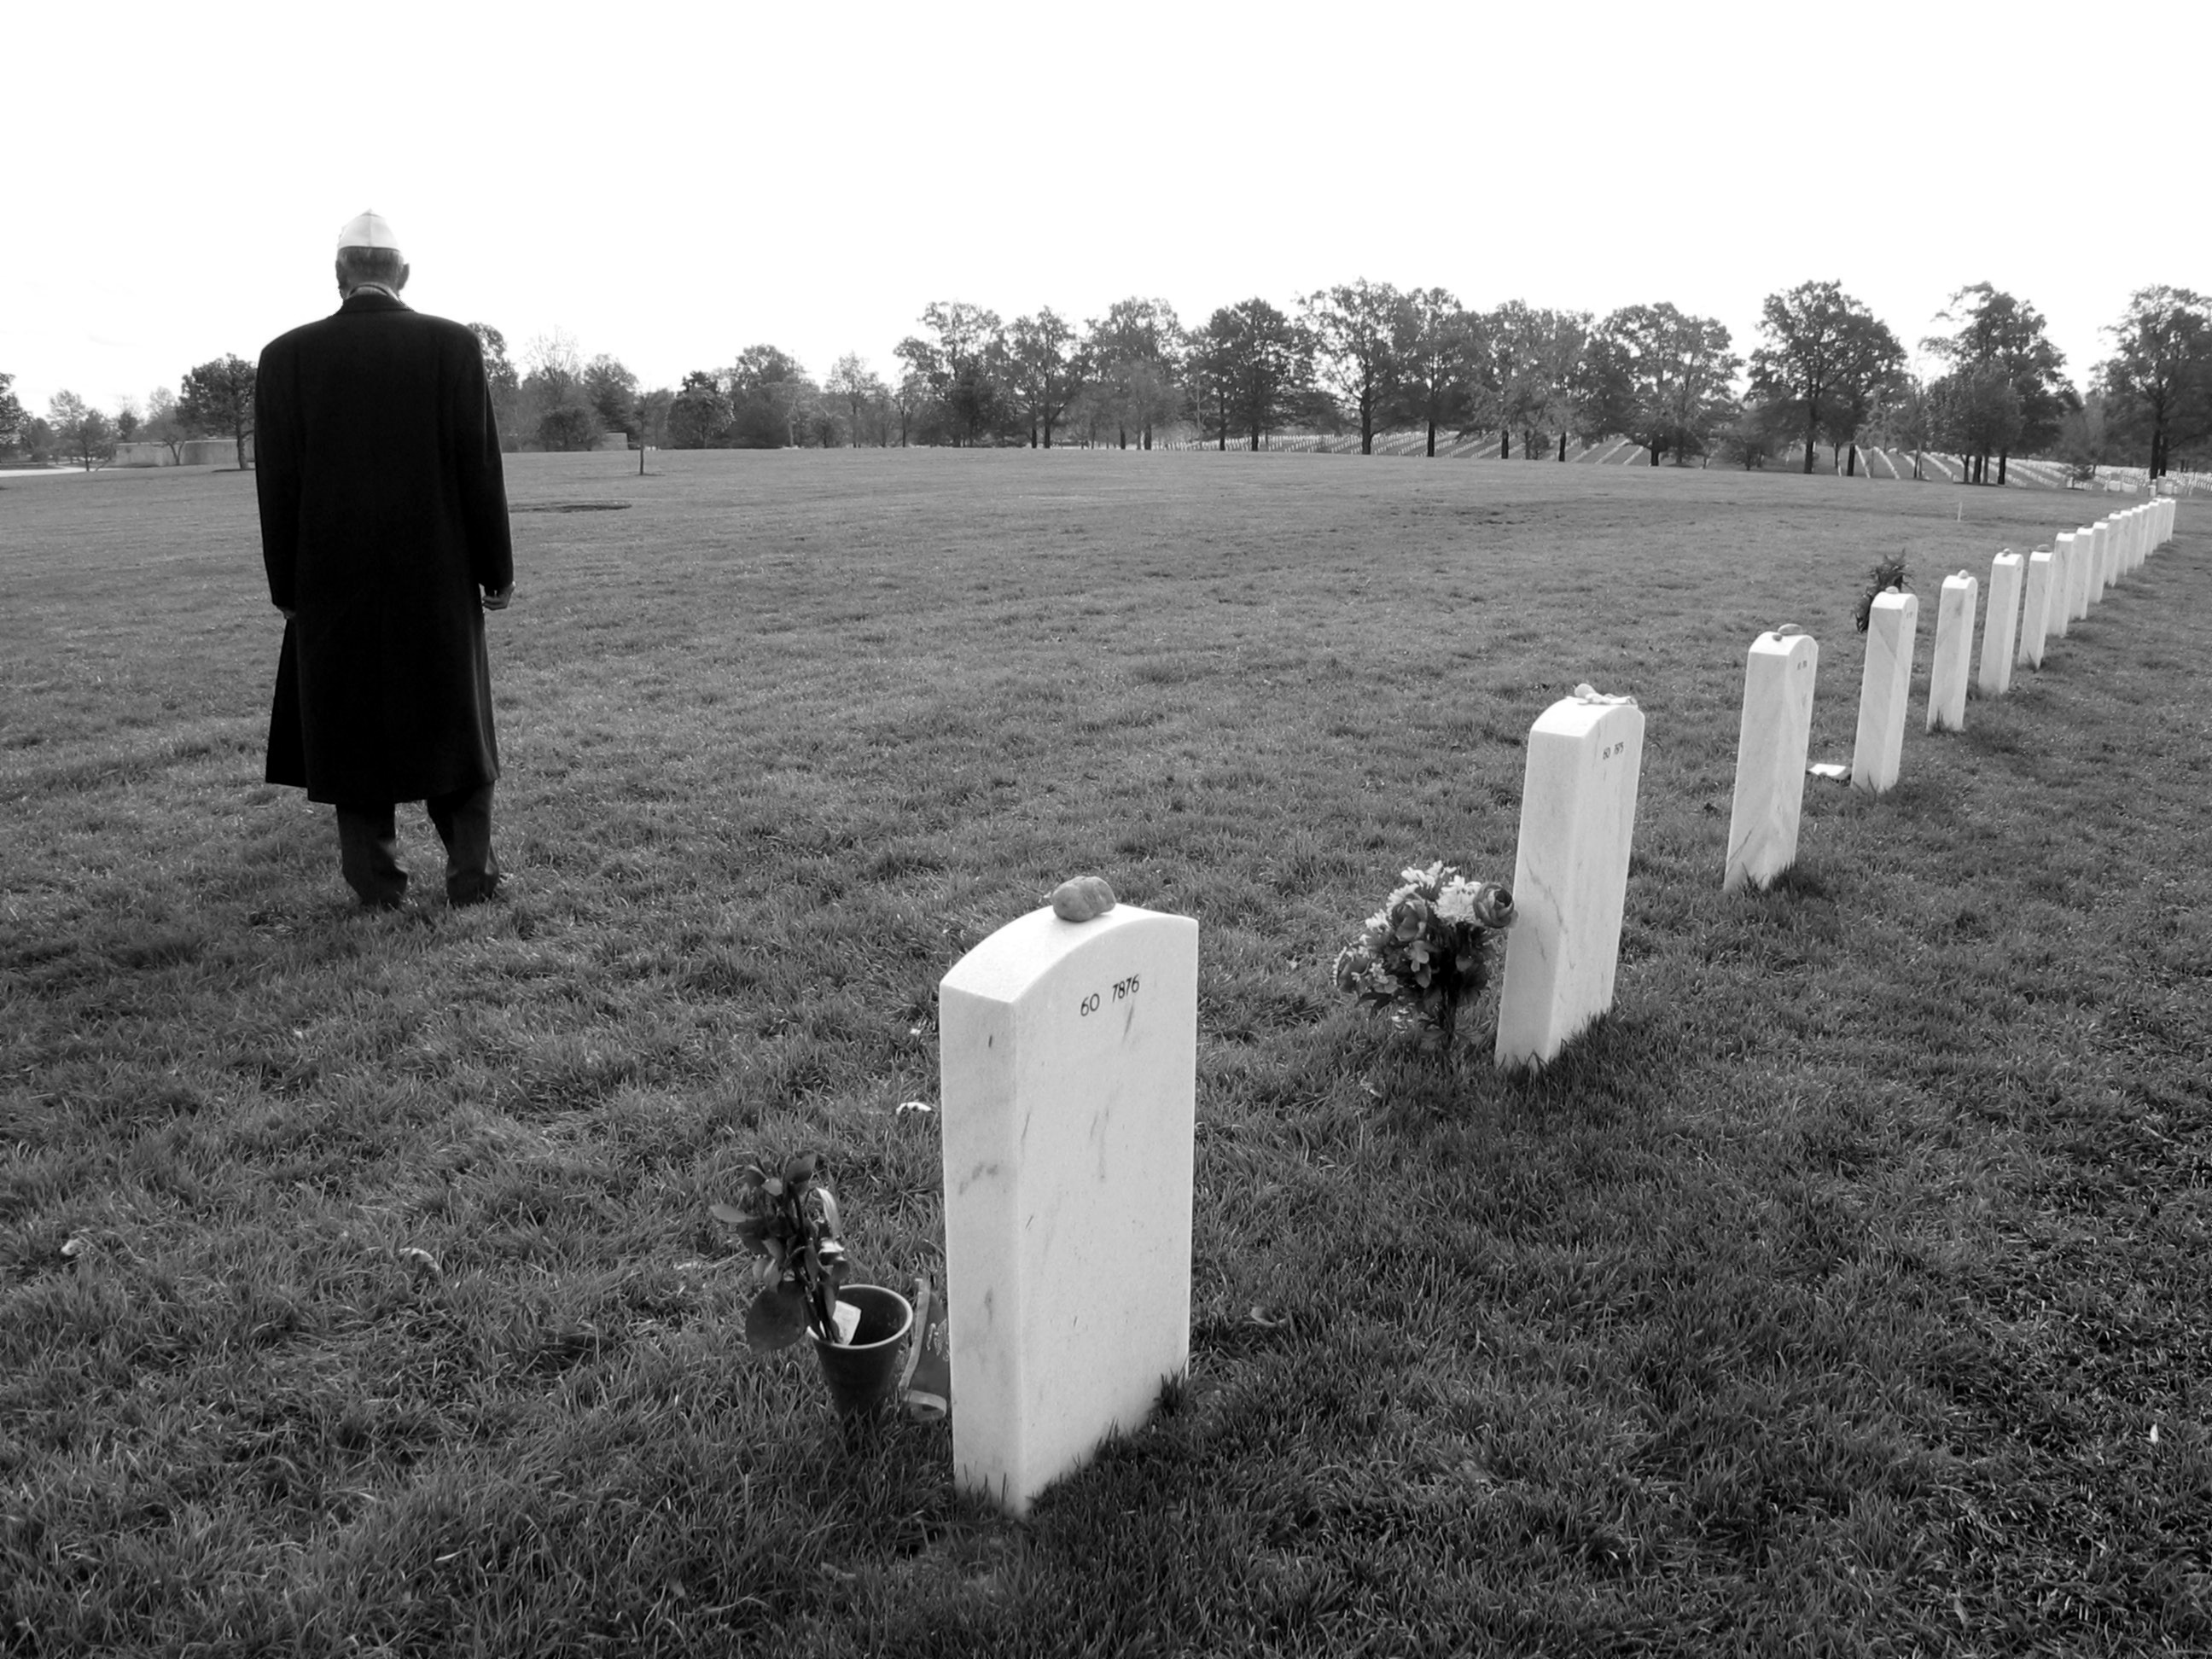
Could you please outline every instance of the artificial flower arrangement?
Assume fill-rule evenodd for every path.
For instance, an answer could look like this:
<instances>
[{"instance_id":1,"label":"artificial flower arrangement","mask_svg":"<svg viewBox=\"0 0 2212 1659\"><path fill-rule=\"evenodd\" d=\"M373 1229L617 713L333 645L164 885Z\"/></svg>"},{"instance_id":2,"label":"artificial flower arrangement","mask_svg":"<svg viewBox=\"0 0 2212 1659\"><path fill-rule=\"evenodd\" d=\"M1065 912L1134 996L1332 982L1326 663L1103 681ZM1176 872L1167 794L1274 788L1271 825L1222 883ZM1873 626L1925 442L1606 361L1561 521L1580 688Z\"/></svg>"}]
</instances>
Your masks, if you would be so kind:
<instances>
[{"instance_id":1,"label":"artificial flower arrangement","mask_svg":"<svg viewBox=\"0 0 2212 1659\"><path fill-rule=\"evenodd\" d=\"M1377 1012L1387 1011L1401 1026L1424 1022L1437 1030L1443 1045L1449 1049L1460 1010L1477 999L1489 978L1488 936L1511 926L1515 915L1513 896L1504 884L1468 879L1456 868L1438 862L1401 871L1401 884L1364 925L1360 938L1339 953L1334 964L1335 982Z\"/></svg>"},{"instance_id":2,"label":"artificial flower arrangement","mask_svg":"<svg viewBox=\"0 0 2212 1659\"><path fill-rule=\"evenodd\" d=\"M737 1229L747 1249L762 1259L756 1270L763 1287L750 1306L745 1321L745 1340L755 1351L769 1352L790 1346L811 1328L823 1342L842 1343L837 1321L838 1290L849 1271L845 1249L837 1238L838 1212L817 1153L808 1152L786 1161L779 1176L769 1176L757 1164L743 1170L737 1203L711 1205L713 1217Z\"/></svg>"}]
</instances>

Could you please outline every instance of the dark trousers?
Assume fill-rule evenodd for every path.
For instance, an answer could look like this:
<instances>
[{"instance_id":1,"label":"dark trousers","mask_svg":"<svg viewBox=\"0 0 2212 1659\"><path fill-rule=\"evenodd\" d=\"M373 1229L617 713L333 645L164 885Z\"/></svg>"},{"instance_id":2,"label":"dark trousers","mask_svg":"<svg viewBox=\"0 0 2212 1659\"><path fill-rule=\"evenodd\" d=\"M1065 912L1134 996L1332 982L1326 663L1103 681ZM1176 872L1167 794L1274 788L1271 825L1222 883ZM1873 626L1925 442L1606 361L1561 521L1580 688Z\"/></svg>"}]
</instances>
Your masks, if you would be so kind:
<instances>
[{"instance_id":1,"label":"dark trousers","mask_svg":"<svg viewBox=\"0 0 2212 1659\"><path fill-rule=\"evenodd\" d=\"M501 874L491 845L491 783L430 798L424 805L447 854L446 887L451 903L465 906L491 898L498 890ZM342 803L336 808L343 876L366 907L394 908L404 900L409 874L398 860L394 803Z\"/></svg>"}]
</instances>

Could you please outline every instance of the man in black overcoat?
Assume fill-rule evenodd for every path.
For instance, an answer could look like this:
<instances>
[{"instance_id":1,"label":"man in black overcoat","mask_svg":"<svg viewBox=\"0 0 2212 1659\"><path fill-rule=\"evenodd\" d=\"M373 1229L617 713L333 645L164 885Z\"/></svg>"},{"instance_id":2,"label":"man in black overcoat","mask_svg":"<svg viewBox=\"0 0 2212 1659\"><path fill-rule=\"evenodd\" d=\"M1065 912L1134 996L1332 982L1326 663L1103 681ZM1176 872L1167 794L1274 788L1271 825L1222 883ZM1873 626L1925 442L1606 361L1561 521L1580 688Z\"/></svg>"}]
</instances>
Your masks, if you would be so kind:
<instances>
[{"instance_id":1,"label":"man in black overcoat","mask_svg":"<svg viewBox=\"0 0 2212 1659\"><path fill-rule=\"evenodd\" d=\"M365 212L342 230L336 262L341 309L280 337L263 349L257 373L255 442L259 517L270 597L287 619L269 738L266 777L336 807L343 875L367 907L397 908L407 888L395 838L395 803L422 799L447 852L447 892L455 905L491 898L501 883L491 843L492 789L499 772L483 613L507 606L514 579L501 451L480 345L468 327L414 311L398 297L410 273L386 222Z\"/></svg>"}]
</instances>

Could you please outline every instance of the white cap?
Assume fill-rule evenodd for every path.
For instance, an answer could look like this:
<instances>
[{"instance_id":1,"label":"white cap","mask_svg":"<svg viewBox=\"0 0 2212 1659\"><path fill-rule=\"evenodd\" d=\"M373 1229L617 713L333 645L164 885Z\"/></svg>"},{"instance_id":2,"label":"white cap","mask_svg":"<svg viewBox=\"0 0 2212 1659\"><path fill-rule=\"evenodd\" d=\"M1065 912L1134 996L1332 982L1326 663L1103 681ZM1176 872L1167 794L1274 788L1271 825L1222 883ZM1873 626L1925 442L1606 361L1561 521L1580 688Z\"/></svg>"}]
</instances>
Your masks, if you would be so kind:
<instances>
[{"instance_id":1,"label":"white cap","mask_svg":"<svg viewBox=\"0 0 2212 1659\"><path fill-rule=\"evenodd\" d=\"M390 225L385 218L373 211L365 211L349 221L342 228L337 239L337 249L362 248L398 251L399 246Z\"/></svg>"}]
</instances>

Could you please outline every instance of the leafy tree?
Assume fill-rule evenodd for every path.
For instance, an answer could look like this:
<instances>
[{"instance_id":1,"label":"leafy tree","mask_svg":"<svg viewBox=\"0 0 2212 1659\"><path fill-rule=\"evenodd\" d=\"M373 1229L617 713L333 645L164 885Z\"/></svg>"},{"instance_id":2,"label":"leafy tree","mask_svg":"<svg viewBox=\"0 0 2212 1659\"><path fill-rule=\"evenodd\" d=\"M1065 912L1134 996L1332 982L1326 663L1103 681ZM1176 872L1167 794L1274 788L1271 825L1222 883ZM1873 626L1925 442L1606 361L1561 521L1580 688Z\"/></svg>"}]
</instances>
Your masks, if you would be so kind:
<instances>
[{"instance_id":1,"label":"leafy tree","mask_svg":"<svg viewBox=\"0 0 2212 1659\"><path fill-rule=\"evenodd\" d=\"M1937 434L1968 464L1968 482L1984 483L1986 458L1994 453L2001 457L2019 441L2027 426L2023 398L2003 363L1992 360L1963 365L1938 380L1932 389ZM2002 459L1997 481L2002 485L2004 477Z\"/></svg>"},{"instance_id":2,"label":"leafy tree","mask_svg":"<svg viewBox=\"0 0 2212 1659\"><path fill-rule=\"evenodd\" d=\"M707 448L720 442L731 421L732 408L714 373L695 370L686 374L669 408L667 421L670 442L674 448Z\"/></svg>"},{"instance_id":3,"label":"leafy tree","mask_svg":"<svg viewBox=\"0 0 2212 1659\"><path fill-rule=\"evenodd\" d=\"M936 400L928 372L918 364L927 357L931 348L915 337L907 337L894 350L907 365L890 392L890 403L897 416L900 447L908 447L915 424Z\"/></svg>"},{"instance_id":4,"label":"leafy tree","mask_svg":"<svg viewBox=\"0 0 2212 1659\"><path fill-rule=\"evenodd\" d=\"M1844 330L1838 374L1820 424L1832 446L1832 470L1838 451L1844 454L1845 476L1856 476L1856 442L1877 414L1897 392L1905 374L1904 350L1887 325L1869 314L1853 318Z\"/></svg>"},{"instance_id":5,"label":"leafy tree","mask_svg":"<svg viewBox=\"0 0 2212 1659\"><path fill-rule=\"evenodd\" d=\"M110 417L74 392L65 390L57 392L50 401L47 417L64 455L88 471L113 455L115 440Z\"/></svg>"},{"instance_id":6,"label":"leafy tree","mask_svg":"<svg viewBox=\"0 0 2212 1659\"><path fill-rule=\"evenodd\" d=\"M1091 394L1096 412L1115 428L1119 447L1127 449L1132 428L1137 432L1140 448L1152 448L1156 428L1172 418L1178 404L1184 332L1174 309L1165 300L1133 297L1114 302L1104 318L1089 321L1085 348L1092 374Z\"/></svg>"},{"instance_id":7,"label":"leafy tree","mask_svg":"<svg viewBox=\"0 0 2212 1659\"><path fill-rule=\"evenodd\" d=\"M2149 474L2154 479L2168 472L2173 450L2212 435L2212 300L2191 289L2160 285L2135 291L2119 322L2103 331L2114 339L2115 353L2094 371L2103 393L2106 416L2120 438L2148 448Z\"/></svg>"},{"instance_id":8,"label":"leafy tree","mask_svg":"<svg viewBox=\"0 0 2212 1659\"><path fill-rule=\"evenodd\" d=\"M1744 470L1764 469L1794 424L1794 412L1785 405L1768 402L1753 394L1740 401L1732 416L1716 433L1716 448L1723 459L1741 465Z\"/></svg>"},{"instance_id":9,"label":"leafy tree","mask_svg":"<svg viewBox=\"0 0 2212 1659\"><path fill-rule=\"evenodd\" d=\"M1218 357L1224 434L1230 426L1248 437L1249 449L1258 451L1263 434L1279 428L1309 404L1314 384L1314 343L1310 332L1264 300L1256 297L1216 310L1206 325Z\"/></svg>"},{"instance_id":10,"label":"leafy tree","mask_svg":"<svg viewBox=\"0 0 2212 1659\"><path fill-rule=\"evenodd\" d=\"M185 374L177 404L177 416L190 432L210 434L226 434L234 438L240 469L246 467L245 443L252 428L256 371L253 364L234 356L227 355L196 366Z\"/></svg>"},{"instance_id":11,"label":"leafy tree","mask_svg":"<svg viewBox=\"0 0 2212 1659\"><path fill-rule=\"evenodd\" d=\"M676 393L672 389L663 387L640 393L635 404L636 433L641 448L669 447L669 429L670 417Z\"/></svg>"},{"instance_id":12,"label":"leafy tree","mask_svg":"<svg viewBox=\"0 0 2212 1659\"><path fill-rule=\"evenodd\" d=\"M168 448L173 464L181 461L181 446L189 434L179 413L176 395L167 386L156 386L149 397L146 413L138 430L142 440L162 443Z\"/></svg>"},{"instance_id":13,"label":"leafy tree","mask_svg":"<svg viewBox=\"0 0 2212 1659\"><path fill-rule=\"evenodd\" d=\"M520 374L510 359L502 331L488 324L475 322L466 325L478 340L489 383L495 423L504 447L513 447L518 445L523 427Z\"/></svg>"},{"instance_id":14,"label":"leafy tree","mask_svg":"<svg viewBox=\"0 0 2212 1659\"><path fill-rule=\"evenodd\" d=\"M478 340L488 380L494 391L515 391L520 383L518 373L509 358L503 333L493 325L479 322L466 325Z\"/></svg>"},{"instance_id":15,"label":"leafy tree","mask_svg":"<svg viewBox=\"0 0 2212 1659\"><path fill-rule=\"evenodd\" d=\"M1370 454L1376 425L1388 419L1400 398L1406 359L1412 350L1418 320L1405 295L1389 283L1371 283L1364 277L1303 296L1304 328L1310 340L1321 384L1350 415L1359 433L1362 454Z\"/></svg>"},{"instance_id":16,"label":"leafy tree","mask_svg":"<svg viewBox=\"0 0 2212 1659\"><path fill-rule=\"evenodd\" d=\"M532 337L523 351L524 371L514 404L519 438L525 434L540 447L555 450L588 449L605 428L586 387L584 362L575 337L558 327Z\"/></svg>"},{"instance_id":17,"label":"leafy tree","mask_svg":"<svg viewBox=\"0 0 2212 1659\"><path fill-rule=\"evenodd\" d=\"M595 447L603 429L597 414L587 402L569 399L544 410L533 428L537 441L544 450L556 452L590 450Z\"/></svg>"},{"instance_id":18,"label":"leafy tree","mask_svg":"<svg viewBox=\"0 0 2212 1659\"><path fill-rule=\"evenodd\" d=\"M2071 478L2084 484L2095 477L2098 467L2108 459L2110 443L2106 395L2094 390L2084 400L2080 409L2070 411L2062 419L2057 447L2059 458L2067 466Z\"/></svg>"},{"instance_id":19,"label":"leafy tree","mask_svg":"<svg viewBox=\"0 0 2212 1659\"><path fill-rule=\"evenodd\" d=\"M745 347L724 378L732 411L727 441L739 447L798 447L803 430L811 434L811 418L820 393L795 357L770 343Z\"/></svg>"},{"instance_id":20,"label":"leafy tree","mask_svg":"<svg viewBox=\"0 0 2212 1659\"><path fill-rule=\"evenodd\" d=\"M1003 388L1007 354L1004 327L996 313L965 301L931 301L921 319L936 337L933 340L910 336L896 348L897 354L921 377L943 416L945 433L955 445L973 445L997 430L1007 413Z\"/></svg>"},{"instance_id":21,"label":"leafy tree","mask_svg":"<svg viewBox=\"0 0 2212 1659\"><path fill-rule=\"evenodd\" d=\"M1404 297L1411 325L1400 359L1398 414L1425 429L1427 456L1435 456L1438 429L1462 424L1472 406L1482 347L1480 324L1448 290L1435 287L1409 291Z\"/></svg>"},{"instance_id":22,"label":"leafy tree","mask_svg":"<svg viewBox=\"0 0 2212 1659\"><path fill-rule=\"evenodd\" d=\"M1984 282L1958 289L1937 319L1959 325L1954 334L1928 337L1922 345L1967 377L1954 383L1954 408L1977 411L1955 430L2007 435L1978 440L1967 452L1973 483L1986 482L1986 461L1993 453L1998 460L1996 484L2006 483L2006 463L2012 447L2039 448L2051 443L2070 403L2061 374L2063 358L2046 337L2045 319L2033 307ZM2002 375L2013 392L2011 399L1999 398L1993 387L1991 371ZM2004 420L1996 418L2000 406L2014 412Z\"/></svg>"},{"instance_id":23,"label":"leafy tree","mask_svg":"<svg viewBox=\"0 0 2212 1659\"><path fill-rule=\"evenodd\" d=\"M848 353L837 359L824 385L824 391L844 403L848 415L848 428L853 447L860 446L865 416L877 407L886 390L880 379L857 353Z\"/></svg>"},{"instance_id":24,"label":"leafy tree","mask_svg":"<svg viewBox=\"0 0 2212 1659\"><path fill-rule=\"evenodd\" d=\"M1481 350L1474 403L1466 430L1490 426L1500 434L1500 459L1510 459L1512 434L1522 434L1523 459L1536 459L1544 433L1558 432L1562 459L1567 431L1575 428L1593 437L1619 428L1601 423L1614 418L1602 398L1593 392L1592 365L1587 360L1590 319L1587 313L1534 308L1517 300L1500 306L1480 319ZM1601 422L1598 430L1589 429L1593 420Z\"/></svg>"},{"instance_id":25,"label":"leafy tree","mask_svg":"<svg viewBox=\"0 0 2212 1659\"><path fill-rule=\"evenodd\" d=\"M27 419L26 413L11 389L14 377L11 374L0 373L0 453L13 451L21 441L23 427Z\"/></svg>"},{"instance_id":26,"label":"leafy tree","mask_svg":"<svg viewBox=\"0 0 2212 1659\"><path fill-rule=\"evenodd\" d=\"M1653 467L1670 451L1680 466L1689 456L1705 453L1711 435L1736 412L1729 386L1741 362L1729 350L1730 333L1718 320L1685 314L1670 303L1624 307L1608 315L1593 333L1590 346L1589 395L1602 407L1607 428L1629 435L1646 449Z\"/></svg>"},{"instance_id":27,"label":"leafy tree","mask_svg":"<svg viewBox=\"0 0 2212 1659\"><path fill-rule=\"evenodd\" d=\"M126 395L119 399L113 422L115 438L118 443L132 441L143 423L136 398Z\"/></svg>"},{"instance_id":28,"label":"leafy tree","mask_svg":"<svg viewBox=\"0 0 2212 1659\"><path fill-rule=\"evenodd\" d=\"M1231 403L1235 384L1235 361L1231 336L1234 327L1227 307L1217 311L1207 322L1190 337L1184 359L1185 388L1194 418L1202 434L1209 433L1215 437L1218 449L1224 451L1231 422Z\"/></svg>"},{"instance_id":29,"label":"leafy tree","mask_svg":"<svg viewBox=\"0 0 2212 1659\"><path fill-rule=\"evenodd\" d=\"M613 356L601 353L585 366L581 379L584 395L605 429L634 434L637 428L637 376Z\"/></svg>"},{"instance_id":30,"label":"leafy tree","mask_svg":"<svg viewBox=\"0 0 2212 1659\"><path fill-rule=\"evenodd\" d=\"M1794 411L1806 446L1803 471L1812 472L1816 443L1823 433L1849 434L1838 441L1852 441L1903 371L1904 352L1892 331L1836 282L1808 282L1784 294L1769 295L1764 301L1760 327L1765 343L1753 352L1749 365L1751 390L1771 406Z\"/></svg>"},{"instance_id":31,"label":"leafy tree","mask_svg":"<svg viewBox=\"0 0 2212 1659\"><path fill-rule=\"evenodd\" d=\"M1881 413L1881 430L1886 441L1896 447L1913 450L1915 482L1924 478L1923 459L1926 450L1942 441L1943 399L1936 386L1908 374L1900 376L1891 397Z\"/></svg>"},{"instance_id":32,"label":"leafy tree","mask_svg":"<svg viewBox=\"0 0 2212 1659\"><path fill-rule=\"evenodd\" d=\"M1012 386L1030 427L1030 447L1036 447L1041 431L1044 447L1051 447L1054 427L1083 384L1089 367L1074 329L1047 306L1032 317L1018 318L1006 333L1007 356Z\"/></svg>"}]
</instances>

